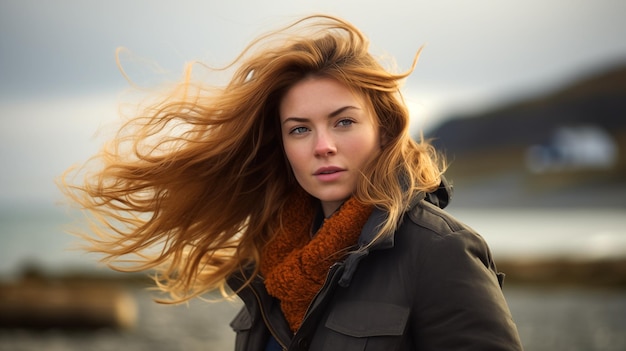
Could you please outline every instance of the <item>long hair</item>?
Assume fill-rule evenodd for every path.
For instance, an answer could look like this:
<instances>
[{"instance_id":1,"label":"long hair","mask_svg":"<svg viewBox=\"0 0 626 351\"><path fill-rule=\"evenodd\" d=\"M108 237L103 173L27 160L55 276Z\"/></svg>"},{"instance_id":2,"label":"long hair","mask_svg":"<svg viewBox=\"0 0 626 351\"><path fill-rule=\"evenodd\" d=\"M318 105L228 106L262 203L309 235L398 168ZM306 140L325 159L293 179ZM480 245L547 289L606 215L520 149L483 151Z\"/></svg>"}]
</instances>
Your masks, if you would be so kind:
<instances>
[{"instance_id":1,"label":"long hair","mask_svg":"<svg viewBox=\"0 0 626 351\"><path fill-rule=\"evenodd\" d=\"M390 73L369 53L368 40L356 27L340 19L321 14L304 18L278 31L272 32L253 41L229 67L237 67L229 83L222 87L208 87L186 78L164 99L125 124L114 139L91 160L98 168L77 185L68 180L74 170L64 175L61 188L70 198L91 215L92 225L89 233L82 234L90 243L89 250L105 254L103 260L116 269L131 271L155 269L157 286L170 293L173 302L181 302L213 289L224 290L226 278L235 271L259 260L261 250L274 233L278 215L287 198L299 186L283 153L278 112L281 98L290 87L308 75L330 76L367 97L381 131L382 152L364 168L354 195L360 200L388 211L388 219L380 229L379 236L392 235L410 199L419 192L430 191L437 187L441 171L435 152L429 143L413 141L408 132L409 115L399 91L402 82L413 69L403 73Z\"/></svg>"}]
</instances>

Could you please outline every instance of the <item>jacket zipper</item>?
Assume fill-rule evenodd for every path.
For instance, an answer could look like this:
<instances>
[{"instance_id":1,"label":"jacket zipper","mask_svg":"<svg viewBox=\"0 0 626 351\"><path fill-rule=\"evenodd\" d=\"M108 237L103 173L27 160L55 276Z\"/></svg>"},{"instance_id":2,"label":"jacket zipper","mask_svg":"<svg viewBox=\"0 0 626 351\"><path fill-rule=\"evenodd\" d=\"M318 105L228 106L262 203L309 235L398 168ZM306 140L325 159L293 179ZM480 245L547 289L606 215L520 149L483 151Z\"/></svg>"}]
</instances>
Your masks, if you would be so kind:
<instances>
[{"instance_id":1,"label":"jacket zipper","mask_svg":"<svg viewBox=\"0 0 626 351\"><path fill-rule=\"evenodd\" d=\"M287 346L279 339L275 331L272 327L265 313L265 311L259 295L255 288L251 285L250 286L250 287L257 300L261 314L262 318L270 333L279 344L283 350L287 350Z\"/></svg>"},{"instance_id":2,"label":"jacket zipper","mask_svg":"<svg viewBox=\"0 0 626 351\"><path fill-rule=\"evenodd\" d=\"M338 268L341 264L341 263L336 262L330 267L328 272L326 276L325 282L315 295L307 307L303 320L303 323L307 318L311 312L311 308L314 303L323 292L328 289L329 284L331 280L331 276L334 276L334 274Z\"/></svg>"}]
</instances>

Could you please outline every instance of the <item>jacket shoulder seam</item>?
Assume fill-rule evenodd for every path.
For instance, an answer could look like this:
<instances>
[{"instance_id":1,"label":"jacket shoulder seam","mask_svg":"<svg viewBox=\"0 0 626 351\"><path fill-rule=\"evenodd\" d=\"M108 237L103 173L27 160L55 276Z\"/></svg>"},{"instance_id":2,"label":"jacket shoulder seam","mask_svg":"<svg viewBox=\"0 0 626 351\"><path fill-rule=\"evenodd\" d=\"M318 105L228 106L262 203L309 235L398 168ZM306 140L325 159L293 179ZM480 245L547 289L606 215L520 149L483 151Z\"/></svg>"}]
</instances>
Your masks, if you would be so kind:
<instances>
[{"instance_id":1,"label":"jacket shoulder seam","mask_svg":"<svg viewBox=\"0 0 626 351\"><path fill-rule=\"evenodd\" d=\"M416 225L427 229L438 236L444 236L461 231L465 228L457 221L452 219L450 215L434 205L428 202L422 200L414 207L410 210L409 215L410 220Z\"/></svg>"}]
</instances>

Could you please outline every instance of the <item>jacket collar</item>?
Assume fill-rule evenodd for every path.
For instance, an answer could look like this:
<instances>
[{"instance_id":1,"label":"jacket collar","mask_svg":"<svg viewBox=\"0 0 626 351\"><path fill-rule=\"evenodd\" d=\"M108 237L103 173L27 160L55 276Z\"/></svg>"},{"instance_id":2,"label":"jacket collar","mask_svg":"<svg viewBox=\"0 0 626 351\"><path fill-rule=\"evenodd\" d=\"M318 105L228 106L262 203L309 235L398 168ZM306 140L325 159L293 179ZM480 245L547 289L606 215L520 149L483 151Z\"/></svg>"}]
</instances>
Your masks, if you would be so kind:
<instances>
[{"instance_id":1,"label":"jacket collar","mask_svg":"<svg viewBox=\"0 0 626 351\"><path fill-rule=\"evenodd\" d=\"M387 219L388 213L380 208L375 208L362 230L358 242L358 250L350 254L344 262L345 269L339 281L339 286L346 287L349 285L353 275L361 259L368 255L370 251L388 249L393 248L395 238L393 234L374 241L378 233L377 229L381 227ZM434 191L430 193L420 193L412 199L407 208L407 212L414 207L421 201L425 200L443 209L449 204L452 194L452 187L442 175L439 187Z\"/></svg>"}]
</instances>

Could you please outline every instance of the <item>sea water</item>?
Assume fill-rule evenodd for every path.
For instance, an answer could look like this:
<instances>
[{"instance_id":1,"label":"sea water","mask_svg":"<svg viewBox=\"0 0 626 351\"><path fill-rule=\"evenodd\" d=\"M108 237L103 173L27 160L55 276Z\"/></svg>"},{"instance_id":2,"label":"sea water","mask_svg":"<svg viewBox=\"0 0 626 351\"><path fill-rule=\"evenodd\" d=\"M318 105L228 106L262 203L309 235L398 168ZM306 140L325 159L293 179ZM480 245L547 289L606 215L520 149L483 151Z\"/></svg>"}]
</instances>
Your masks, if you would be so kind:
<instances>
[{"instance_id":1,"label":"sea water","mask_svg":"<svg viewBox=\"0 0 626 351\"><path fill-rule=\"evenodd\" d=\"M3 205L0 209L0 277L15 277L24 269L38 269L48 273L56 273L67 270L72 270L76 271L97 269L97 257L76 249L82 242L76 237L68 233L77 214L70 215L67 210L52 204L48 205L37 204L31 206L21 205L13 206Z\"/></svg>"},{"instance_id":2,"label":"sea water","mask_svg":"<svg viewBox=\"0 0 626 351\"><path fill-rule=\"evenodd\" d=\"M496 258L515 259L539 259L562 258L585 260L622 258L626 257L626 209L622 208L565 209L543 208L532 209L526 208L476 209L461 208L449 211L482 235L490 246Z\"/></svg>"},{"instance_id":3,"label":"sea water","mask_svg":"<svg viewBox=\"0 0 626 351\"><path fill-rule=\"evenodd\" d=\"M476 209L460 208L449 210L457 218L471 227L486 239L496 259L539 258L564 257L582 259L626 258L626 210L613 208L603 209ZM70 269L76 271L98 269L98 256L74 249L84 242L67 232L80 216L61 207L51 204L27 206L0 206L0 277L17 274L25 267L31 268L35 267L54 272Z\"/></svg>"}]
</instances>

